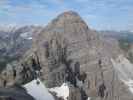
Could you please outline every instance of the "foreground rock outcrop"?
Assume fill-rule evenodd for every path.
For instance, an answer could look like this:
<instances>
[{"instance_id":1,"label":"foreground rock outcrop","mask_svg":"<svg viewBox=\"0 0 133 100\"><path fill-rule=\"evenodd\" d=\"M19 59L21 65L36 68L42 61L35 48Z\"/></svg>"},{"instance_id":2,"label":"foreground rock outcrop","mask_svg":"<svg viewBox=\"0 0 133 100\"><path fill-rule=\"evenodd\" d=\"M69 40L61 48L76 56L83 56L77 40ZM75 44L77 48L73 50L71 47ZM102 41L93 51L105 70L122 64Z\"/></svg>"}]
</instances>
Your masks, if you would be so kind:
<instances>
[{"instance_id":1,"label":"foreground rock outcrop","mask_svg":"<svg viewBox=\"0 0 133 100\"><path fill-rule=\"evenodd\" d=\"M24 88L16 86L8 88L0 88L0 100L35 100L33 97L28 94Z\"/></svg>"}]
</instances>

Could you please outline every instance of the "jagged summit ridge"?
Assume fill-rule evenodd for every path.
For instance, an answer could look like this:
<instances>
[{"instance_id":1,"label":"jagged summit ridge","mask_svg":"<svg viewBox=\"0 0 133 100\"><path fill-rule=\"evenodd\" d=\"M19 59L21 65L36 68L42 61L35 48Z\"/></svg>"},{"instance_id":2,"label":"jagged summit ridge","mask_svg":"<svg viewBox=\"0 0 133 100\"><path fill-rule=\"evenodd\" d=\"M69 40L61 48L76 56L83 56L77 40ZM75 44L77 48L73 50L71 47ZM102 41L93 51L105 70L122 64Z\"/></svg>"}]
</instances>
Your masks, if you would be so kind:
<instances>
[{"instance_id":1,"label":"jagged summit ridge","mask_svg":"<svg viewBox=\"0 0 133 100\"><path fill-rule=\"evenodd\" d=\"M85 26L83 27L89 27L87 25L80 16L79 14L73 11L67 11L63 13L62 13L59 15L54 19L49 23L51 24L48 24L48 28L49 27L52 25L56 25L54 27L61 25L62 25L62 28L67 27L64 25L70 25L70 24L74 25L75 22L76 25L81 24Z\"/></svg>"},{"instance_id":2,"label":"jagged summit ridge","mask_svg":"<svg viewBox=\"0 0 133 100\"><path fill-rule=\"evenodd\" d=\"M88 38L96 38L96 36L95 32L92 32L92 30L90 30L84 20L80 17L78 13L72 11L69 11L62 13L50 22L40 33L34 40L36 41L40 41L50 37L55 34L60 34L64 36L62 37L69 38L70 42L72 41L73 42L85 40Z\"/></svg>"},{"instance_id":3,"label":"jagged summit ridge","mask_svg":"<svg viewBox=\"0 0 133 100\"><path fill-rule=\"evenodd\" d=\"M67 17L65 16L74 17L80 17L78 13L74 11L66 11L62 13L57 17Z\"/></svg>"}]
</instances>

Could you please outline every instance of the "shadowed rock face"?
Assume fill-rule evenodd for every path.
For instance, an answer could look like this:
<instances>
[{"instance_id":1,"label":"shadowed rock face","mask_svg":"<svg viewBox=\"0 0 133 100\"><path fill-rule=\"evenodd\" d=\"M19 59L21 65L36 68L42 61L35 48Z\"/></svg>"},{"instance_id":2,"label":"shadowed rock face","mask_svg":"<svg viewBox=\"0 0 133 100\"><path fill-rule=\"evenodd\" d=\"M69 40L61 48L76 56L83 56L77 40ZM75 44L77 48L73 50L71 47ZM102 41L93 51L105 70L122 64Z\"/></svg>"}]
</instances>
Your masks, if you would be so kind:
<instances>
[{"instance_id":1,"label":"shadowed rock face","mask_svg":"<svg viewBox=\"0 0 133 100\"><path fill-rule=\"evenodd\" d=\"M12 87L8 88L0 88L0 100L36 100L26 92L26 90L20 87Z\"/></svg>"}]
</instances>

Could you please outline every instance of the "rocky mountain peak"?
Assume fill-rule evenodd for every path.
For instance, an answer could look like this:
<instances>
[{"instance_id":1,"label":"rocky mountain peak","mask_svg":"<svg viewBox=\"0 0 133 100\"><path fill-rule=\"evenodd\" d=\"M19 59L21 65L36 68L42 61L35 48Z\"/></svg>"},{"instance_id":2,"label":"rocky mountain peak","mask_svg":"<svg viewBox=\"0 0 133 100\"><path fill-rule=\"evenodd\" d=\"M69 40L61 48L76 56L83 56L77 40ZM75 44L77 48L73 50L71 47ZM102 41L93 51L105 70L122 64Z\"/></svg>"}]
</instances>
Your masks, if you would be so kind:
<instances>
[{"instance_id":1,"label":"rocky mountain peak","mask_svg":"<svg viewBox=\"0 0 133 100\"><path fill-rule=\"evenodd\" d=\"M51 23L57 22L58 23L61 21L65 23L63 24L68 24L71 23L69 24L75 23L76 24L81 23L85 25L87 28L87 25L78 13L74 11L70 10L71 11L66 11L58 15Z\"/></svg>"},{"instance_id":2,"label":"rocky mountain peak","mask_svg":"<svg viewBox=\"0 0 133 100\"><path fill-rule=\"evenodd\" d=\"M80 15L76 12L71 10L67 11L66 11L59 15L66 15L64 14L74 16L78 16Z\"/></svg>"},{"instance_id":3,"label":"rocky mountain peak","mask_svg":"<svg viewBox=\"0 0 133 100\"><path fill-rule=\"evenodd\" d=\"M88 39L88 40L96 38L96 35L94 31L90 30L85 22L79 15L79 14L73 11L68 11L63 13L62 13L50 22L40 33L33 41L33 42L35 41L36 43L36 41L40 42L50 38L50 37L56 35L54 34L58 34L63 35L63 37L68 38L69 38L69 42L83 41ZM35 44L34 42L33 45Z\"/></svg>"},{"instance_id":4,"label":"rocky mountain peak","mask_svg":"<svg viewBox=\"0 0 133 100\"><path fill-rule=\"evenodd\" d=\"M67 19L65 18L69 19L74 18L79 18L80 20L80 17L78 13L73 11L67 11L62 13L56 18L61 18L59 19L63 18Z\"/></svg>"}]
</instances>

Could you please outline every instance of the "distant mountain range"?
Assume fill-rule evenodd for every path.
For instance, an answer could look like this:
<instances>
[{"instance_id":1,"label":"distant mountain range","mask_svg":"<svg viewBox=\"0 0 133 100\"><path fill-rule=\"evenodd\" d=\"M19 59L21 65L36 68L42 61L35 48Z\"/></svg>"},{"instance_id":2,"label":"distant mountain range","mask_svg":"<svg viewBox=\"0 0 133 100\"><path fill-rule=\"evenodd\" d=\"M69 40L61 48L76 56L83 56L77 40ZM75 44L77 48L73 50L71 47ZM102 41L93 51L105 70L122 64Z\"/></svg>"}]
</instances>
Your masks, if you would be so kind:
<instances>
[{"instance_id":1,"label":"distant mountain range","mask_svg":"<svg viewBox=\"0 0 133 100\"><path fill-rule=\"evenodd\" d=\"M18 27L20 28L14 27L7 28L7 31L4 27L4 29L0 29L0 56L1 54L0 58L0 69L4 67L1 67L2 66L6 66L6 64L11 62L15 60L19 60L20 57L30 48L31 48L32 44L32 39L33 35L35 35L34 33L38 34L37 33L37 31L41 30L43 28L39 26L26 26L22 27Z\"/></svg>"},{"instance_id":2,"label":"distant mountain range","mask_svg":"<svg viewBox=\"0 0 133 100\"><path fill-rule=\"evenodd\" d=\"M128 42L133 42L133 32L129 31L111 31L107 30L105 31L104 29L103 31L99 31L99 33L103 35L103 36L107 38L107 37L112 38L114 38L118 40L124 40Z\"/></svg>"}]
</instances>

